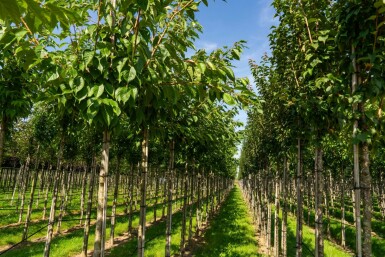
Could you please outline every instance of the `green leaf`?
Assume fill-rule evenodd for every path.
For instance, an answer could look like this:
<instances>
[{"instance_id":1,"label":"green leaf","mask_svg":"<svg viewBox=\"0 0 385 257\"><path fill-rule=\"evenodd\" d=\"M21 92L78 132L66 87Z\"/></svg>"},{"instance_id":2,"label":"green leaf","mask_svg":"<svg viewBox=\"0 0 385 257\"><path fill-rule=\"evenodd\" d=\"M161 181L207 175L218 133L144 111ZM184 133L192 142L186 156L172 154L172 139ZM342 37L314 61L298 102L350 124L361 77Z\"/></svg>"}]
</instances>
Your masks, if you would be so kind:
<instances>
[{"instance_id":1,"label":"green leaf","mask_svg":"<svg viewBox=\"0 0 385 257\"><path fill-rule=\"evenodd\" d=\"M113 19L111 15L108 15L106 18L107 23L110 28L112 28L113 24L111 23L113 23Z\"/></svg>"},{"instance_id":2,"label":"green leaf","mask_svg":"<svg viewBox=\"0 0 385 257\"><path fill-rule=\"evenodd\" d=\"M89 64L92 60L94 56L94 51L85 51L83 54L83 55L85 66L88 66Z\"/></svg>"},{"instance_id":3,"label":"green leaf","mask_svg":"<svg viewBox=\"0 0 385 257\"><path fill-rule=\"evenodd\" d=\"M198 65L199 69L200 69L202 74L204 74L206 70L206 65L203 63L199 62Z\"/></svg>"},{"instance_id":4,"label":"green leaf","mask_svg":"<svg viewBox=\"0 0 385 257\"><path fill-rule=\"evenodd\" d=\"M115 96L116 100L120 102L125 103L129 100L130 96L130 92L129 92L127 87L122 87L118 88L115 92Z\"/></svg>"},{"instance_id":5,"label":"green leaf","mask_svg":"<svg viewBox=\"0 0 385 257\"><path fill-rule=\"evenodd\" d=\"M207 65L211 68L210 69L215 71L216 69L215 65L210 61L207 61Z\"/></svg>"},{"instance_id":6,"label":"green leaf","mask_svg":"<svg viewBox=\"0 0 385 257\"><path fill-rule=\"evenodd\" d=\"M322 41L321 42L325 43L328 38L327 34L326 36L320 36L318 37L318 41Z\"/></svg>"},{"instance_id":7,"label":"green leaf","mask_svg":"<svg viewBox=\"0 0 385 257\"><path fill-rule=\"evenodd\" d=\"M378 8L385 4L383 0L380 0L376 2L375 1L374 6L376 8Z\"/></svg>"},{"instance_id":8,"label":"green leaf","mask_svg":"<svg viewBox=\"0 0 385 257\"><path fill-rule=\"evenodd\" d=\"M233 70L227 66L225 66L224 69L228 78L231 80L235 80L235 76Z\"/></svg>"},{"instance_id":9,"label":"green leaf","mask_svg":"<svg viewBox=\"0 0 385 257\"><path fill-rule=\"evenodd\" d=\"M230 94L226 93L223 94L223 99L226 104L231 105L235 105L236 103L234 99Z\"/></svg>"},{"instance_id":10,"label":"green leaf","mask_svg":"<svg viewBox=\"0 0 385 257\"><path fill-rule=\"evenodd\" d=\"M115 101L111 99L103 99L102 102L103 103L112 107L113 110L115 115L118 116L121 114L121 109L119 107L118 103Z\"/></svg>"},{"instance_id":11,"label":"green leaf","mask_svg":"<svg viewBox=\"0 0 385 257\"><path fill-rule=\"evenodd\" d=\"M111 124L111 118L113 114L113 110L110 108L109 108L103 107L105 108L101 108L101 113L104 121L108 128Z\"/></svg>"},{"instance_id":12,"label":"green leaf","mask_svg":"<svg viewBox=\"0 0 385 257\"><path fill-rule=\"evenodd\" d=\"M122 72L123 79L128 83L135 79L136 75L136 71L134 67L130 67L130 69L131 70L127 71L126 70Z\"/></svg>"},{"instance_id":13,"label":"green leaf","mask_svg":"<svg viewBox=\"0 0 385 257\"><path fill-rule=\"evenodd\" d=\"M1 0L0 3L0 19L4 20L8 20L7 19L9 16L13 22L18 23L20 22L20 17L22 17L22 15L18 5L18 2L14 0Z\"/></svg>"},{"instance_id":14,"label":"green leaf","mask_svg":"<svg viewBox=\"0 0 385 257\"><path fill-rule=\"evenodd\" d=\"M135 100L138 94L138 89L136 88L131 88L130 93L131 91L131 95L133 98Z\"/></svg>"},{"instance_id":15,"label":"green leaf","mask_svg":"<svg viewBox=\"0 0 385 257\"><path fill-rule=\"evenodd\" d=\"M98 98L103 94L104 90L104 85L102 84L99 86L98 87L96 94L94 94L96 98Z\"/></svg>"},{"instance_id":16,"label":"green leaf","mask_svg":"<svg viewBox=\"0 0 385 257\"><path fill-rule=\"evenodd\" d=\"M121 77L121 72L128 59L127 57L125 58L124 58L118 62L117 69L119 76L119 80Z\"/></svg>"},{"instance_id":17,"label":"green leaf","mask_svg":"<svg viewBox=\"0 0 385 257\"><path fill-rule=\"evenodd\" d=\"M56 72L52 73L52 74L48 79L47 81L51 81L55 80L59 78L59 76L58 72Z\"/></svg>"},{"instance_id":18,"label":"green leaf","mask_svg":"<svg viewBox=\"0 0 385 257\"><path fill-rule=\"evenodd\" d=\"M232 49L231 53L233 58L237 60L240 60L240 53L238 49L234 48L235 49Z\"/></svg>"}]
</instances>

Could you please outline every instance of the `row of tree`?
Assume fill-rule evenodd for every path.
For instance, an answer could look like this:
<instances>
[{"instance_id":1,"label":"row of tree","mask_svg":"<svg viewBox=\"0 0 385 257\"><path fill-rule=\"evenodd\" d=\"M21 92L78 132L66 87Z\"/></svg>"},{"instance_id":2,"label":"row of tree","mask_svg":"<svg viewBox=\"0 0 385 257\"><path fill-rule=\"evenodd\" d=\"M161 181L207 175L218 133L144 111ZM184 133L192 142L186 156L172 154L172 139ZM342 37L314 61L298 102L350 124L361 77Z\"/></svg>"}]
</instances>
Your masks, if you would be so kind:
<instances>
[{"instance_id":1,"label":"row of tree","mask_svg":"<svg viewBox=\"0 0 385 257\"><path fill-rule=\"evenodd\" d=\"M194 42L202 29L194 16L201 4L208 4L206 0L128 1L115 1L51 0L39 2L29 0L0 2L0 81L1 85L0 98L1 115L0 146L0 163L3 163L4 146L7 132L13 130L29 138L17 146L12 143L6 150L9 157L22 159L18 153L21 147L30 148L35 145L51 159L56 158L55 170L62 172L65 158L74 158L74 150L81 149L89 157L90 148L99 145L102 151L98 182L98 200L94 252L94 256L103 256L105 221L111 143L116 145L116 157L119 158L121 148L132 148L132 144L139 144L141 179L140 225L138 231L138 256L144 256L146 217L146 192L148 175L150 141L170 145L169 170L174 170L174 145L185 145L183 161L205 166L207 170L216 170L227 176L234 174L235 164L233 157L237 136L235 132L236 123L232 121L235 112L225 107L223 103L242 106L249 104L253 99L253 93L249 90L247 79L239 79L234 76L231 62L239 59L245 42L236 42L234 46L216 50L210 53L200 49L190 56L185 55L188 50L195 49ZM55 176L53 183L53 194L44 256L48 256L52 237L58 190L61 176ZM36 120L34 133L26 133L14 122L30 113L34 114L26 120ZM82 132L89 135L92 140L78 135ZM25 166L29 159L26 153Z\"/></svg>"},{"instance_id":2,"label":"row of tree","mask_svg":"<svg viewBox=\"0 0 385 257\"><path fill-rule=\"evenodd\" d=\"M310 176L314 183L314 205L307 206L315 211L315 256L324 256L323 242L324 238L323 217L328 204L324 186L329 176L325 176L326 171L333 175L333 179L341 185L347 181L351 183L350 189L354 191L354 212L356 232L356 256L372 256L372 232L373 196L380 203L384 199L383 190L378 191L371 180L374 175L380 184L379 188L383 187L384 172L383 151L384 136L383 132L384 120L383 107L385 92L384 67L385 47L384 42L385 6L383 1L356 1L352 0L334 1L293 1L277 0L272 2L276 10L277 25L272 28L270 35L271 56L265 56L259 66L251 60L250 64L261 99L263 113L256 109L250 111L241 158L241 172L244 178L248 178L248 174L260 173L262 177L271 173L282 177L289 163L297 163L296 171L289 170L296 184L297 247L296 256L302 256L302 230L304 191L304 178Z\"/></svg>"}]
</instances>

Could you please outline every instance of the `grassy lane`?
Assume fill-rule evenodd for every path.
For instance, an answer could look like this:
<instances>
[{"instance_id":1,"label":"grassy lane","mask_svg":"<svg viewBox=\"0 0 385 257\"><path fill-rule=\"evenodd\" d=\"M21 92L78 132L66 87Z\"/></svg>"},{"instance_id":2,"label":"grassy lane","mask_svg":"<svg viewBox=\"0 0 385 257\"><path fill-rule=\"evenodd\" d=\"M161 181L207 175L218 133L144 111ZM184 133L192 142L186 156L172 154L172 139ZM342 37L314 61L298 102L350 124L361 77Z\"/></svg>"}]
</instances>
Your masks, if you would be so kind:
<instances>
[{"instance_id":1,"label":"grassy lane","mask_svg":"<svg viewBox=\"0 0 385 257\"><path fill-rule=\"evenodd\" d=\"M314 257L315 238L313 229L303 224L303 243L304 245L302 249L303 257ZM288 232L287 236L288 244L287 246L288 256L295 256L296 252L296 238L295 234L296 228L296 219L292 216L288 216ZM324 251L325 257L351 257L353 254L348 253L338 246L325 239L324 242Z\"/></svg>"},{"instance_id":2,"label":"grassy lane","mask_svg":"<svg viewBox=\"0 0 385 257\"><path fill-rule=\"evenodd\" d=\"M233 188L218 214L213 220L210 226L205 233L203 246L195 250L194 256L200 257L222 257L226 256L237 257L237 256L241 257L261 256L257 254L257 242L251 218L249 215L246 205L243 199L239 188L237 186Z\"/></svg>"}]
</instances>

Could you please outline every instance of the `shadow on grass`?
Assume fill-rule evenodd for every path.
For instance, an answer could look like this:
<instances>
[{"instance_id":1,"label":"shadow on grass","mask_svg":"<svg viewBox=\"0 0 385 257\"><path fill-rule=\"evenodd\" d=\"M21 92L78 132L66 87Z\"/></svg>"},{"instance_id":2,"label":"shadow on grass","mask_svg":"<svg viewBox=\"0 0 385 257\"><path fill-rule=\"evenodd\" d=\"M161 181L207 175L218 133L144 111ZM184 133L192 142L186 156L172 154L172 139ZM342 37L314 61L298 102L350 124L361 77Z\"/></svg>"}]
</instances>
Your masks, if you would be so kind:
<instances>
[{"instance_id":1,"label":"shadow on grass","mask_svg":"<svg viewBox=\"0 0 385 257\"><path fill-rule=\"evenodd\" d=\"M145 256L152 257L160 257L165 255L165 238L166 224L165 220L159 220L150 226L146 228ZM112 256L117 257L121 256L130 257L137 256L137 246L138 242L137 237L132 238L132 239L125 243L112 248L108 256ZM172 232L171 253L172 255L178 253L180 249L179 247L180 241L180 231L182 224L182 212L178 211L172 215ZM194 210L195 212L195 205Z\"/></svg>"},{"instance_id":2,"label":"shadow on grass","mask_svg":"<svg viewBox=\"0 0 385 257\"><path fill-rule=\"evenodd\" d=\"M194 251L193 256L202 257L213 257L222 256L241 257L262 256L257 254L257 243L252 223L238 187L233 188L217 216L215 216L210 226L205 233L203 245Z\"/></svg>"}]
</instances>

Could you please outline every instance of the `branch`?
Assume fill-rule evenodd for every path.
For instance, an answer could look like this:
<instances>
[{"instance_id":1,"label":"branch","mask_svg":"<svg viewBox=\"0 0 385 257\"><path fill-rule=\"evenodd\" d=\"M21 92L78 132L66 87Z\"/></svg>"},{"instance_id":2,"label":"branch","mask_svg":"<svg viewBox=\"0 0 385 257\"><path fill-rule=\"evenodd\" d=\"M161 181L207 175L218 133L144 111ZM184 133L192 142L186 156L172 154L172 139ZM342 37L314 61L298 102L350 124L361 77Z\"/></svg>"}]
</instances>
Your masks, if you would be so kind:
<instances>
[{"instance_id":1,"label":"branch","mask_svg":"<svg viewBox=\"0 0 385 257\"><path fill-rule=\"evenodd\" d=\"M26 28L28 32L31 36L31 40L37 45L39 45L39 43L37 39L33 36L33 33L25 21L23 17L20 17L21 20L23 24Z\"/></svg>"},{"instance_id":2,"label":"branch","mask_svg":"<svg viewBox=\"0 0 385 257\"><path fill-rule=\"evenodd\" d=\"M97 45L98 41L99 30L100 28L101 12L102 0L99 0L98 12L97 23L96 35L95 39L94 52L96 52Z\"/></svg>"},{"instance_id":3,"label":"branch","mask_svg":"<svg viewBox=\"0 0 385 257\"><path fill-rule=\"evenodd\" d=\"M304 18L308 34L310 42L311 43L313 43L313 41L309 25L307 17L303 7L302 1L300 0L301 10L304 16Z\"/></svg>"},{"instance_id":4,"label":"branch","mask_svg":"<svg viewBox=\"0 0 385 257\"><path fill-rule=\"evenodd\" d=\"M300 87L300 85L295 71L293 63L291 63L292 69L296 83L298 88Z\"/></svg>"},{"instance_id":5,"label":"branch","mask_svg":"<svg viewBox=\"0 0 385 257\"><path fill-rule=\"evenodd\" d=\"M144 67L145 68L148 66L152 59L155 54L156 51L167 32L169 28L170 23L177 15L194 2L194 0L190 0L188 3L179 9L178 10L179 4L173 12L170 18L170 20L167 24L166 27L163 32L160 36L157 42L152 51L151 56L147 61Z\"/></svg>"},{"instance_id":6,"label":"branch","mask_svg":"<svg viewBox=\"0 0 385 257\"><path fill-rule=\"evenodd\" d=\"M134 59L137 44L136 44L139 28L139 23L141 12L141 11L139 8L138 14L135 25L134 24L135 33L135 37L133 49L132 54L132 59Z\"/></svg>"}]
</instances>

